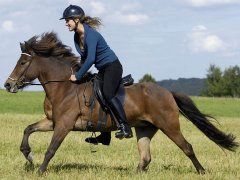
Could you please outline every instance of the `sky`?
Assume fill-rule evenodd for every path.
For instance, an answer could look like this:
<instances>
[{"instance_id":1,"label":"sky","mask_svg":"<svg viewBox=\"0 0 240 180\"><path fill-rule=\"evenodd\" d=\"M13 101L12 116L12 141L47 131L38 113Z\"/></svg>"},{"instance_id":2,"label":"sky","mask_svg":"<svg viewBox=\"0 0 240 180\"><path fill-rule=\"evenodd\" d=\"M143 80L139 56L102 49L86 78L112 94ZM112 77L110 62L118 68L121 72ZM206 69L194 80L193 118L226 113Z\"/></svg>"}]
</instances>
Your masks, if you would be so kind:
<instances>
[{"instance_id":1,"label":"sky","mask_svg":"<svg viewBox=\"0 0 240 180\"><path fill-rule=\"evenodd\" d=\"M219 67L223 70L236 65L240 66L240 0L151 0L116 0L112 1L106 0L51 0L0 0L0 58L1 62L0 71L0 86L1 88L15 66L20 56L21 52L19 43L27 40L36 35L40 35L45 32L55 31L63 43L71 47L76 55L78 55L73 42L73 32L69 32L66 26L64 20L59 20L65 8L71 4L81 6L84 10L86 15L102 18L103 25L99 31L116 54L122 63L124 71L123 76L131 73L136 83L147 73L151 75L158 81L167 79L190 78L205 78L209 67L213 64ZM92 72L97 72L93 66ZM34 86L28 89L34 89Z\"/></svg>"}]
</instances>

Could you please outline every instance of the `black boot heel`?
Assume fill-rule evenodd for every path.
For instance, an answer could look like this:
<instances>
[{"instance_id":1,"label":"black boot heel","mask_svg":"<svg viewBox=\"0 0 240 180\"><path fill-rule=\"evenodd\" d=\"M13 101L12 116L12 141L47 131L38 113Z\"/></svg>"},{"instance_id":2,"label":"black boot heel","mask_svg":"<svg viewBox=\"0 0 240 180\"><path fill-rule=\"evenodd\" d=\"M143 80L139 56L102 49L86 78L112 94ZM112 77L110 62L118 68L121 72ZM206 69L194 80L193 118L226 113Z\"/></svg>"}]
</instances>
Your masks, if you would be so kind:
<instances>
[{"instance_id":1,"label":"black boot heel","mask_svg":"<svg viewBox=\"0 0 240 180\"><path fill-rule=\"evenodd\" d=\"M129 138L133 137L133 134L131 128L126 124L120 124L119 130L121 130L115 134L115 137L121 139L125 138Z\"/></svg>"}]
</instances>

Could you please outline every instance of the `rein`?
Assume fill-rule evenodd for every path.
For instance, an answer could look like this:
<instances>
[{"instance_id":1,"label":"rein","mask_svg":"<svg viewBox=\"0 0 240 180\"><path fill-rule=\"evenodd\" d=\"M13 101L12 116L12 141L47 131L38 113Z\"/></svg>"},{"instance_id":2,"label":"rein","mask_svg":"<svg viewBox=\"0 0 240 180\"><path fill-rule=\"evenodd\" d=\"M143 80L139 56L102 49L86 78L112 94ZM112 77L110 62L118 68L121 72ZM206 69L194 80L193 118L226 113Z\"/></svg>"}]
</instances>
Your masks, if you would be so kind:
<instances>
[{"instance_id":1,"label":"rein","mask_svg":"<svg viewBox=\"0 0 240 180\"><path fill-rule=\"evenodd\" d=\"M50 83L55 82L69 82L69 80L51 80L47 81L43 83L35 83L27 82L23 82L24 84L29 85L42 85L43 86Z\"/></svg>"}]
</instances>

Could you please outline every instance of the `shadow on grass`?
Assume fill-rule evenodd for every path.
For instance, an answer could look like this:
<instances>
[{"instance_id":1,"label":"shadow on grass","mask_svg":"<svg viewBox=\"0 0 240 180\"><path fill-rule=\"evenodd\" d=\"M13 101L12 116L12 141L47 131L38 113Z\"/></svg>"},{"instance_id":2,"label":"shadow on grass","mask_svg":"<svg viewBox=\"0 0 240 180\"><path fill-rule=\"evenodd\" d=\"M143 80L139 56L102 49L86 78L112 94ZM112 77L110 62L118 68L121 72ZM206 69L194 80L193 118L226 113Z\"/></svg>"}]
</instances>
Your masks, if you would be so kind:
<instances>
[{"instance_id":1,"label":"shadow on grass","mask_svg":"<svg viewBox=\"0 0 240 180\"><path fill-rule=\"evenodd\" d=\"M116 171L117 172L125 174L126 173L132 170L133 169L129 167L115 166L115 167L98 164L88 164L70 163L59 163L61 164L51 165L48 167L48 171L51 172L57 173L75 170L78 171L94 170L95 171L102 171L107 169ZM179 166L171 164L167 164L159 166L160 169L158 170L161 172L172 172L181 174L185 174L192 173L197 174L197 172L194 168L185 166ZM24 168L26 172L33 172L40 167L40 164L33 165L28 162L25 163L25 168ZM142 173L145 174L149 171ZM150 170L151 172L151 167Z\"/></svg>"},{"instance_id":2,"label":"shadow on grass","mask_svg":"<svg viewBox=\"0 0 240 180\"><path fill-rule=\"evenodd\" d=\"M177 172L182 174L191 173L196 173L197 175L197 172L194 168L185 166L183 165L184 166L179 166L171 164L166 164L168 165L161 165L160 167L160 171L168 171Z\"/></svg>"},{"instance_id":3,"label":"shadow on grass","mask_svg":"<svg viewBox=\"0 0 240 180\"><path fill-rule=\"evenodd\" d=\"M25 171L28 172L33 172L35 169L35 167L33 163L26 162L24 166Z\"/></svg>"},{"instance_id":4,"label":"shadow on grass","mask_svg":"<svg viewBox=\"0 0 240 180\"><path fill-rule=\"evenodd\" d=\"M66 163L68 164L63 164L53 165L49 168L55 172L58 172L68 170L77 170L81 171L91 169L99 170L100 171L104 169L110 169L121 172L125 172L130 170L130 168L120 166L116 167L111 167L103 165L95 164L86 164L70 163Z\"/></svg>"}]
</instances>

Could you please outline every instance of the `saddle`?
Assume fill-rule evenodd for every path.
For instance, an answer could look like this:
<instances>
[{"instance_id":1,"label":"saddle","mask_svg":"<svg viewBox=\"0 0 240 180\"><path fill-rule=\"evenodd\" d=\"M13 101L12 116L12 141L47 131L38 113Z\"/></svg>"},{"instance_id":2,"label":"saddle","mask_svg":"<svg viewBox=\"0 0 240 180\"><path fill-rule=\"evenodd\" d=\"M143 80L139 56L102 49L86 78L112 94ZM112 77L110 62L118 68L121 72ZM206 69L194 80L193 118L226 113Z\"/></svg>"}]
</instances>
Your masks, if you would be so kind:
<instances>
[{"instance_id":1,"label":"saddle","mask_svg":"<svg viewBox=\"0 0 240 180\"><path fill-rule=\"evenodd\" d=\"M93 81L93 94L94 98L96 98L100 105L99 112L98 121L96 126L95 128L91 120L91 115L87 125L87 130L92 132L99 131L103 130L106 125L107 121L107 114L109 113L109 109L110 109L104 97L102 92L103 86L103 80L97 75L95 75L95 76L92 81ZM129 86L133 84L134 80L131 75L131 74L128 75L122 78L120 85L116 94L116 96L120 101L122 104L123 105L124 104L125 96L125 86ZM91 110L92 112L95 106L95 103L92 103Z\"/></svg>"},{"instance_id":2,"label":"saddle","mask_svg":"<svg viewBox=\"0 0 240 180\"><path fill-rule=\"evenodd\" d=\"M109 108L106 102L106 101L103 96L102 91L103 86L103 82L97 75L95 79L94 78L93 89L95 96L103 109L103 110L108 111ZM116 94L117 97L123 105L124 102L125 92L124 86L128 86L133 84L134 80L131 75L131 74L128 75L124 77L123 77L118 90Z\"/></svg>"}]
</instances>

